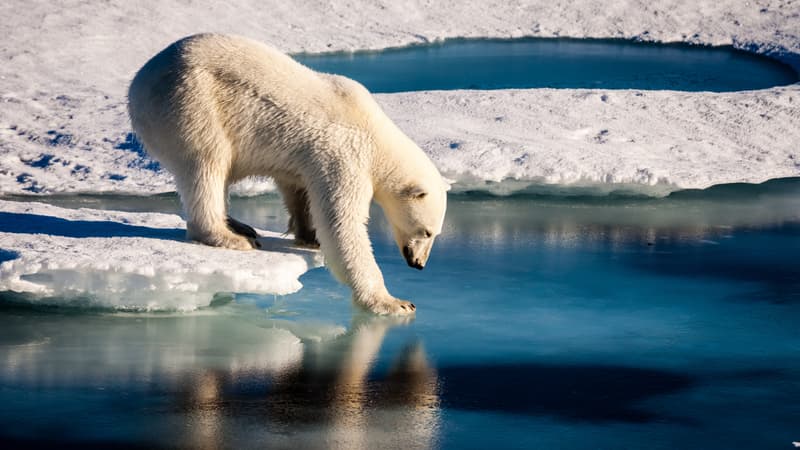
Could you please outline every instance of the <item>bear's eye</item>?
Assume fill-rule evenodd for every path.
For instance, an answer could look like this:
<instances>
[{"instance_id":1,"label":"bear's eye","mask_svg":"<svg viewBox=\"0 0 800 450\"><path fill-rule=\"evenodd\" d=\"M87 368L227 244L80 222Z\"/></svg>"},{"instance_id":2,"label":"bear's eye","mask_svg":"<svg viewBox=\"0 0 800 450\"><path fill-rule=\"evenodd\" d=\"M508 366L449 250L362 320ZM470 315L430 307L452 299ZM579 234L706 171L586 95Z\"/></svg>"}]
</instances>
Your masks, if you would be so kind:
<instances>
[{"instance_id":1,"label":"bear's eye","mask_svg":"<svg viewBox=\"0 0 800 450\"><path fill-rule=\"evenodd\" d=\"M422 187L413 185L412 186L408 186L401 190L401 196L406 198L413 199L421 199L425 197L427 193Z\"/></svg>"},{"instance_id":2,"label":"bear's eye","mask_svg":"<svg viewBox=\"0 0 800 450\"><path fill-rule=\"evenodd\" d=\"M428 230L424 230L423 235L427 238L428 238L432 237L432 233Z\"/></svg>"}]
</instances>

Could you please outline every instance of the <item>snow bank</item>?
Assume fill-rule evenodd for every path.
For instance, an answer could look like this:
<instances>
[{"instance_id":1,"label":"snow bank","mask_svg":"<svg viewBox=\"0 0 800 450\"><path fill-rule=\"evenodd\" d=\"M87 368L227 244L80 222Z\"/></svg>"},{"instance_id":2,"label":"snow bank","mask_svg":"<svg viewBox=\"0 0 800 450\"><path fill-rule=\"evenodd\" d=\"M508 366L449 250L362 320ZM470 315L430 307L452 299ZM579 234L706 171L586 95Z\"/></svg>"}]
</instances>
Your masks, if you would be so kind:
<instances>
[{"instance_id":1,"label":"snow bank","mask_svg":"<svg viewBox=\"0 0 800 450\"><path fill-rule=\"evenodd\" d=\"M260 231L263 250L244 252L214 248L185 241L185 223L176 215L149 213L133 213L85 209L71 210L43 204L0 201L0 290L27 293L45 303L51 297L59 297L59 304L66 298L78 303L123 309L172 310L192 310L209 304L216 293L237 292L288 294L302 288L298 278L310 268L321 265L320 253L291 247L291 241L273 232Z\"/></svg>"},{"instance_id":2,"label":"snow bank","mask_svg":"<svg viewBox=\"0 0 800 450\"><path fill-rule=\"evenodd\" d=\"M800 176L800 88L790 87L748 92L698 95L684 92L658 91L536 89L531 90L477 91L440 91L379 96L383 107L423 147L446 176L457 181L456 190L486 190L502 194L526 189L531 184L552 184L588 187L597 190L633 190L651 195L663 195L679 188L702 188L725 182L744 182L759 183L770 178Z\"/></svg>"},{"instance_id":3,"label":"snow bank","mask_svg":"<svg viewBox=\"0 0 800 450\"><path fill-rule=\"evenodd\" d=\"M148 58L177 38L201 31L232 32L269 42L288 52L310 52L380 48L435 41L453 37L571 37L616 38L734 46L778 58L800 70L800 4L783 1L664 0L655 5L645 0L614 1L586 0L573 1L387 2L377 0L284 2L245 0L234 5L207 0L184 3L143 2L73 0L60 2L10 0L0 4L0 16L13 18L0 22L4 43L0 52L0 193L107 192L151 194L173 190L170 176L149 160L131 134L125 110L125 90L133 74ZM800 87L796 86L731 94L652 92L645 93L562 90L487 93L475 91L382 95L379 99L393 117L463 189L511 177L521 182L504 184L509 189L535 182L658 185L658 189L701 188L714 184L800 175L796 155L786 155L799 127L796 98ZM241 189L250 194L272 189L272 185L258 180ZM447 153L452 144L460 151Z\"/></svg>"}]
</instances>

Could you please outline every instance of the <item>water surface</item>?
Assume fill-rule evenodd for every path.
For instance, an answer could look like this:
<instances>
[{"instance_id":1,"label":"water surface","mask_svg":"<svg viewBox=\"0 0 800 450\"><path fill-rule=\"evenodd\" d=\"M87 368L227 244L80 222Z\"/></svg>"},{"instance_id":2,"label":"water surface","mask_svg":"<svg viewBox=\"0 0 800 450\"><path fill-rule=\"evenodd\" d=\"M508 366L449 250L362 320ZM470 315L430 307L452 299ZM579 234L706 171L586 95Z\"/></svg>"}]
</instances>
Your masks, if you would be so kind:
<instances>
[{"instance_id":1,"label":"water surface","mask_svg":"<svg viewBox=\"0 0 800 450\"><path fill-rule=\"evenodd\" d=\"M676 194L664 199L452 196L444 230L424 271L409 270L399 255L379 211L374 211L371 231L377 257L392 292L418 304L415 320L385 319L353 314L347 289L335 283L323 268L307 273L301 292L283 297L244 294L218 298L213 307L190 314L141 314L30 306L5 293L0 310L0 439L10 446L64 443L82 447L130 446L212 448L576 448L789 448L800 436L800 333L796 330L800 315L800 181L786 179L761 186L733 186ZM233 215L259 227L281 230L286 218L277 196L234 200ZM178 205L175 197L138 198L123 197L66 197L45 199L61 205L173 211Z\"/></svg>"},{"instance_id":2,"label":"water surface","mask_svg":"<svg viewBox=\"0 0 800 450\"><path fill-rule=\"evenodd\" d=\"M798 81L798 75L790 67L766 57L727 47L713 47L682 44L655 44L621 40L571 39L522 39L504 40L482 39L455 39L441 43L407 47L375 52L335 53L315 55L295 55L299 61L319 71L341 74L360 81L372 92L383 93L428 90L535 88L573 88L705 91L721 92L758 89L791 84Z\"/></svg>"}]
</instances>

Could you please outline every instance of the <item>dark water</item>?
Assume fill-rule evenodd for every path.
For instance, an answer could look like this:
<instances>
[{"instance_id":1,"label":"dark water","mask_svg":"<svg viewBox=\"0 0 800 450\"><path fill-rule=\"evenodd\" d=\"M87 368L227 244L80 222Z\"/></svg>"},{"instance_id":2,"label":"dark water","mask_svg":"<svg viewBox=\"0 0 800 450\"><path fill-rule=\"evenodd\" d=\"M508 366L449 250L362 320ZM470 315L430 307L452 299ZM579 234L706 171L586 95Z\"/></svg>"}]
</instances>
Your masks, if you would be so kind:
<instances>
[{"instance_id":1,"label":"dark water","mask_svg":"<svg viewBox=\"0 0 800 450\"><path fill-rule=\"evenodd\" d=\"M651 44L620 40L557 39L516 39L512 40L449 40L439 44L422 45L376 52L336 53L317 55L296 55L297 59L316 70L344 75L360 81L371 91L381 93L428 90L530 88L579 88L708 91L721 92L758 89L791 84L798 81L798 75L789 67L772 59L727 47Z\"/></svg>"},{"instance_id":2,"label":"dark water","mask_svg":"<svg viewBox=\"0 0 800 450\"><path fill-rule=\"evenodd\" d=\"M306 448L557 448L561 449L788 448L800 438L800 283L800 179L755 186L731 186L655 199L454 196L450 200L445 229L424 272L406 268L377 210L371 228L376 254L393 294L414 300L419 309L414 321L354 316L347 289L336 284L323 268L303 276L304 290L285 297L240 295L193 314L139 314L29 306L4 294L0 308L0 438L7 446L67 444L77 447ZM280 230L286 219L277 197L258 197L233 201L233 215L254 225ZM47 199L60 205L172 211L177 207L176 198L64 197Z\"/></svg>"}]
</instances>

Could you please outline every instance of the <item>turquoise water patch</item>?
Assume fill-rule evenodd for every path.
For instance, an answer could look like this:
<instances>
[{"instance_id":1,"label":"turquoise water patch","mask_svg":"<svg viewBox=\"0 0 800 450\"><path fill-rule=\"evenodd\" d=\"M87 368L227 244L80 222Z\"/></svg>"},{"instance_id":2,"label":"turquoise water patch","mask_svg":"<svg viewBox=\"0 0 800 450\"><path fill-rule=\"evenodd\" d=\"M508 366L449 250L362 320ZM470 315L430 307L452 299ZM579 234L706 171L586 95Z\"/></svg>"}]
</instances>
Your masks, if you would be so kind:
<instances>
[{"instance_id":1,"label":"turquoise water patch","mask_svg":"<svg viewBox=\"0 0 800 450\"><path fill-rule=\"evenodd\" d=\"M798 81L798 75L788 66L769 58L728 47L714 47L680 44L657 44L620 40L571 39L517 39L509 40L477 39L473 40L457 39L439 43L413 46L376 52L367 52L294 55L300 62L320 71L344 75L360 81L372 92L383 93L430 90L538 88L638 89L723 92L760 89L791 84Z\"/></svg>"},{"instance_id":2,"label":"turquoise water patch","mask_svg":"<svg viewBox=\"0 0 800 450\"><path fill-rule=\"evenodd\" d=\"M664 198L600 198L451 196L444 230L424 271L407 268L378 209L369 225L376 256L392 293L414 301L419 308L414 320L372 318L352 312L348 289L336 283L323 268L305 274L302 291L283 297L241 293L219 297L212 307L190 314L137 314L33 307L4 293L0 305L0 440L13 446L56 441L74 446L209 447L477 448L516 446L524 448L781 448L798 439L800 376L798 321L800 317L800 272L795 262L800 250L800 180L790 178L756 186L740 185L677 194ZM42 198L63 206L174 212L179 207L175 197L80 197ZM233 199L232 216L258 227L282 231L287 219L278 196Z\"/></svg>"}]
</instances>

